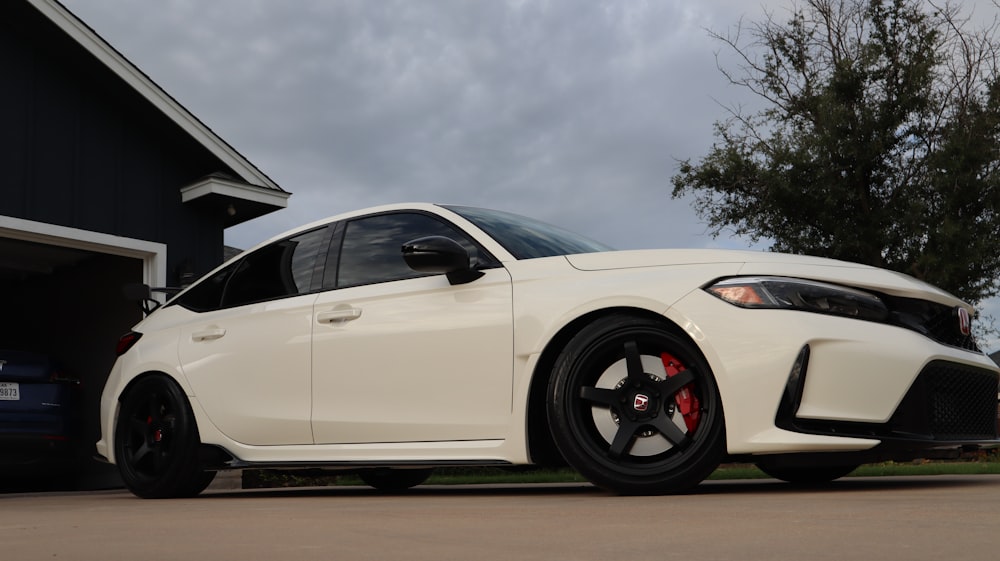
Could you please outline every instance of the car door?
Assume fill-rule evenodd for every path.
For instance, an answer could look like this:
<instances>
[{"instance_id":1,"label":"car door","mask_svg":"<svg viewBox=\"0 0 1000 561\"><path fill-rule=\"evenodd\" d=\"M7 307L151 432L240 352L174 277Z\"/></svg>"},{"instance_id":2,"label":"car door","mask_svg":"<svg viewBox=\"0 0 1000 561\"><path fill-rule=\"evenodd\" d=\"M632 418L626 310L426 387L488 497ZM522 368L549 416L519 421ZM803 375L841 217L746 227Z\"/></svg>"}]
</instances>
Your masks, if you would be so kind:
<instances>
[{"instance_id":1,"label":"car door","mask_svg":"<svg viewBox=\"0 0 1000 561\"><path fill-rule=\"evenodd\" d=\"M513 343L512 326L511 277L500 266L484 269L484 276L467 284L451 285L445 275L425 275L407 268L400 249L406 241L430 235L443 235L459 241L486 263L488 257L461 231L437 217L414 212L380 214L346 222L336 262L336 274L327 273L336 289L323 292L316 302L313 354L313 432L316 443L374 443L495 439L504 438L511 408Z\"/></svg>"},{"instance_id":2,"label":"car door","mask_svg":"<svg viewBox=\"0 0 1000 561\"><path fill-rule=\"evenodd\" d=\"M311 444L311 340L313 324L313 306L316 299L329 240L329 229L325 227L275 242L255 251L181 296L177 302L195 311L196 317L179 328L179 354L181 366L199 402L213 424L230 439L252 445Z\"/></svg>"}]
</instances>

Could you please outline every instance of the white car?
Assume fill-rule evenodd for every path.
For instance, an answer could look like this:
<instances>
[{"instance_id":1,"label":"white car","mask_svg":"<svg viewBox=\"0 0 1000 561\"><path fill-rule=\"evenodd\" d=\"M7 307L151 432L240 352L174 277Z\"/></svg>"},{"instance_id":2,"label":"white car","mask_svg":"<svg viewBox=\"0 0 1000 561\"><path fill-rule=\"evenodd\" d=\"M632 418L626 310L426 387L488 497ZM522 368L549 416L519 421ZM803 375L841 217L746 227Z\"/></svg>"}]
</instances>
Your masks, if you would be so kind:
<instances>
[{"instance_id":1,"label":"white car","mask_svg":"<svg viewBox=\"0 0 1000 561\"><path fill-rule=\"evenodd\" d=\"M102 398L99 455L118 465L127 488L140 497L194 496L206 487L217 470L252 468L326 468L356 471L375 488L402 489L421 483L436 466L570 465L599 486L623 494L673 493L694 488L724 460L753 461L771 475L797 483L835 480L863 463L999 445L996 422L998 367L978 349L970 331L971 307L945 292L904 275L852 263L763 252L696 250L617 251L546 224L506 213L468 207L416 204L379 207L336 216L278 236L232 259L159 307L123 338Z\"/></svg>"}]
</instances>

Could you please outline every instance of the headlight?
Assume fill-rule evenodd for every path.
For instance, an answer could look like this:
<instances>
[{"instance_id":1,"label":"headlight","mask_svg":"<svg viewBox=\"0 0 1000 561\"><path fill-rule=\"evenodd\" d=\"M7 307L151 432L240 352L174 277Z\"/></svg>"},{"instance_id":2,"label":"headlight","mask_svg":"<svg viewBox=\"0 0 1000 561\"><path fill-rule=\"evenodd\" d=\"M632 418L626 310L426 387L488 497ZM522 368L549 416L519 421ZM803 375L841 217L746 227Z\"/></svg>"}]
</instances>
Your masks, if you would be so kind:
<instances>
[{"instance_id":1,"label":"headlight","mask_svg":"<svg viewBox=\"0 0 1000 561\"><path fill-rule=\"evenodd\" d=\"M880 298L870 293L841 286L808 280L782 277L735 277L718 281L706 287L706 291L729 303L743 308L788 309L842 316L871 321L884 322L889 318L889 311Z\"/></svg>"}]
</instances>

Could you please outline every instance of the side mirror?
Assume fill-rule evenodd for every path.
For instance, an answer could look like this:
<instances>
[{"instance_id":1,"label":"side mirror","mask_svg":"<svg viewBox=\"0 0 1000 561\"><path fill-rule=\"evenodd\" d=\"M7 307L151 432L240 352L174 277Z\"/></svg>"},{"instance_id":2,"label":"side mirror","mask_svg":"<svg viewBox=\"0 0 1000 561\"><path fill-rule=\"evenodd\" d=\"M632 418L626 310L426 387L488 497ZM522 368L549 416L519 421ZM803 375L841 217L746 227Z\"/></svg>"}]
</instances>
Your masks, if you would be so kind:
<instances>
[{"instance_id":1,"label":"side mirror","mask_svg":"<svg viewBox=\"0 0 1000 561\"><path fill-rule=\"evenodd\" d=\"M481 277L484 273L472 268L470 254L464 247L453 239L442 236L429 236L409 241L402 246L403 257L409 267L418 272L438 274L446 274L451 285L468 283Z\"/></svg>"}]
</instances>

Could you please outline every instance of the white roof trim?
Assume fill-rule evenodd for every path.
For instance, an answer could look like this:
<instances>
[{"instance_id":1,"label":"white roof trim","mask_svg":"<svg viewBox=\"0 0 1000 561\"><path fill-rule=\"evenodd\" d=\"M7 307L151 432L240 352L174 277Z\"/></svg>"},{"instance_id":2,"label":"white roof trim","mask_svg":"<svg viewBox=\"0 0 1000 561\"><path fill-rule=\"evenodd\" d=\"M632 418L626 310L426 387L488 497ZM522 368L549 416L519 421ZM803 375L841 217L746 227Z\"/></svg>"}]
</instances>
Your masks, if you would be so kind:
<instances>
[{"instance_id":1,"label":"white roof trim","mask_svg":"<svg viewBox=\"0 0 1000 561\"><path fill-rule=\"evenodd\" d=\"M290 194L286 192L280 192L216 177L208 177L198 182L181 188L182 202L186 203L204 196L213 194L260 203L282 208L287 207L287 200Z\"/></svg>"},{"instance_id":2,"label":"white roof trim","mask_svg":"<svg viewBox=\"0 0 1000 561\"><path fill-rule=\"evenodd\" d=\"M67 9L55 0L28 0L32 5L97 58L122 79L234 171L247 183L283 192L280 187L177 102L140 70L125 58Z\"/></svg>"}]
</instances>

